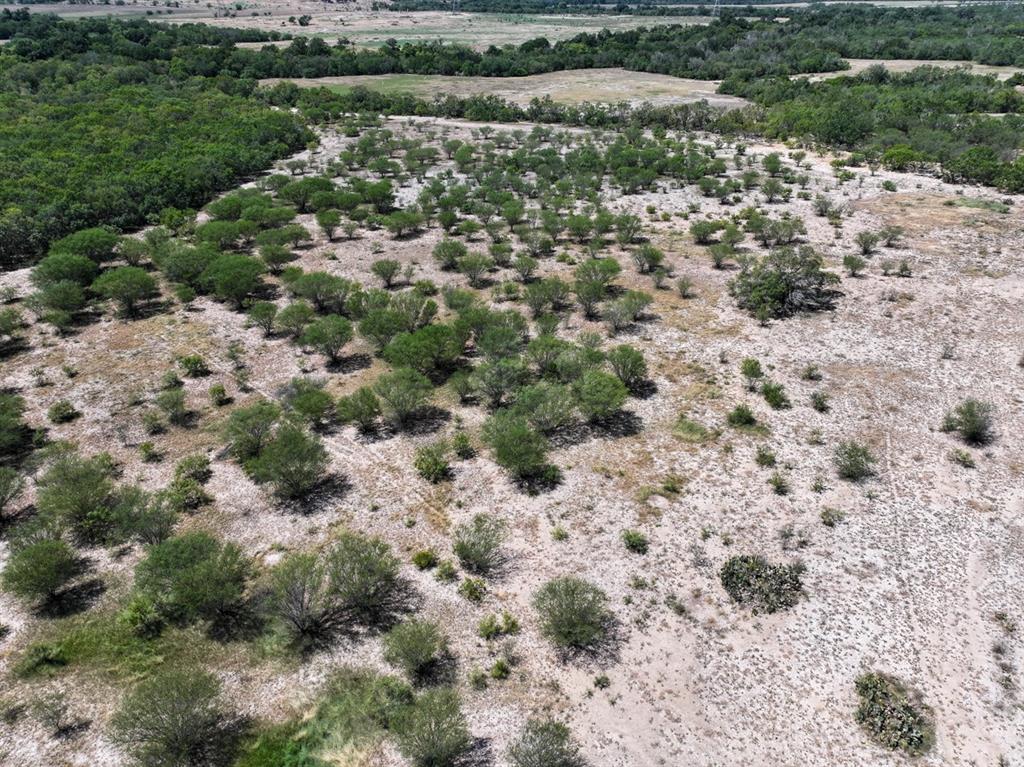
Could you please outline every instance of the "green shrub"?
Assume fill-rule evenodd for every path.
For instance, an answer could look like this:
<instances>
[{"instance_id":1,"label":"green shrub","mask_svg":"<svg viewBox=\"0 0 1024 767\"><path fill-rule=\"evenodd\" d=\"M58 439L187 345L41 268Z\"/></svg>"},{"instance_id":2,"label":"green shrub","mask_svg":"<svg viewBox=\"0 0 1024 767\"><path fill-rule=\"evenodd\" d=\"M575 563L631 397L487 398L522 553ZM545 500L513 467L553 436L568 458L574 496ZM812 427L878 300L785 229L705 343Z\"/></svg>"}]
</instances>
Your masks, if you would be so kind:
<instances>
[{"instance_id":1,"label":"green shrub","mask_svg":"<svg viewBox=\"0 0 1024 767\"><path fill-rule=\"evenodd\" d=\"M751 391L756 391L756 382L764 376L764 372L760 363L756 358L744 358L741 363L741 372L747 382L747 388Z\"/></svg>"},{"instance_id":2,"label":"green shrub","mask_svg":"<svg viewBox=\"0 0 1024 767\"><path fill-rule=\"evenodd\" d=\"M540 619L541 634L560 648L582 650L594 647L606 638L612 616L607 607L608 599L602 590L582 579L574 576L563 576L549 581L535 594L533 603Z\"/></svg>"},{"instance_id":3,"label":"green shrub","mask_svg":"<svg viewBox=\"0 0 1024 767\"><path fill-rule=\"evenodd\" d=\"M481 513L474 516L471 521L457 525L453 532L453 550L463 567L470 572L486 575L502 562L501 546L506 536L506 526L503 521L489 515Z\"/></svg>"},{"instance_id":4,"label":"green shrub","mask_svg":"<svg viewBox=\"0 0 1024 767\"><path fill-rule=\"evenodd\" d=\"M427 378L414 370L405 368L380 376L374 384L373 389L397 424L404 425L411 421L417 412L426 405L432 390L432 386Z\"/></svg>"},{"instance_id":5,"label":"green shrub","mask_svg":"<svg viewBox=\"0 0 1024 767\"><path fill-rule=\"evenodd\" d=\"M206 673L169 668L142 682L127 696L111 722L111 733L115 742L131 754L136 763L144 767L166 767L212 765L225 763L234 752L235 737L220 697L220 686L215 677Z\"/></svg>"},{"instance_id":6,"label":"green shrub","mask_svg":"<svg viewBox=\"0 0 1024 767\"><path fill-rule=\"evenodd\" d=\"M135 585L138 593L151 599L163 615L169 619L190 622L198 620L217 622L233 618L242 605L251 565L238 547L233 544L223 544L205 532L190 532L168 539L149 548L145 558L135 568Z\"/></svg>"},{"instance_id":7,"label":"green shrub","mask_svg":"<svg viewBox=\"0 0 1024 767\"><path fill-rule=\"evenodd\" d=\"M585 767L586 763L568 727L562 723L551 720L530 719L526 724L522 732L509 748L508 757L511 767Z\"/></svg>"},{"instance_id":8,"label":"green shrub","mask_svg":"<svg viewBox=\"0 0 1024 767\"><path fill-rule=\"evenodd\" d=\"M749 406L741 403L734 408L727 416L727 421L729 425L736 427L747 427L756 425L757 420Z\"/></svg>"},{"instance_id":9,"label":"green shrub","mask_svg":"<svg viewBox=\"0 0 1024 767\"><path fill-rule=\"evenodd\" d=\"M614 373L628 389L635 390L647 378L647 366L643 353L629 345L624 344L616 347L609 352L607 357Z\"/></svg>"},{"instance_id":10,"label":"green shrub","mask_svg":"<svg viewBox=\"0 0 1024 767\"><path fill-rule=\"evenodd\" d=\"M784 386L782 384L770 381L765 381L762 385L761 392L768 405L774 409L786 409L792 405L785 392Z\"/></svg>"},{"instance_id":11,"label":"green shrub","mask_svg":"<svg viewBox=\"0 0 1024 767\"><path fill-rule=\"evenodd\" d=\"M468 750L471 740L459 698L455 691L445 688L426 691L418 697L414 705L402 709L397 717L393 728L399 749L416 767L451 767Z\"/></svg>"},{"instance_id":12,"label":"green shrub","mask_svg":"<svg viewBox=\"0 0 1024 767\"><path fill-rule=\"evenodd\" d=\"M856 691L860 700L854 718L878 744L891 750L900 750L911 756L918 756L927 752L933 746L935 734L930 710L917 695L912 693L896 678L879 672L867 672L856 679Z\"/></svg>"},{"instance_id":13,"label":"green shrub","mask_svg":"<svg viewBox=\"0 0 1024 767\"><path fill-rule=\"evenodd\" d=\"M526 479L538 478L550 471L547 459L548 442L542 435L533 429L525 418L505 411L500 411L485 422L482 434L483 441L493 450L495 461L517 478Z\"/></svg>"},{"instance_id":14,"label":"green shrub","mask_svg":"<svg viewBox=\"0 0 1024 767\"><path fill-rule=\"evenodd\" d=\"M68 400L61 400L51 405L47 412L47 418L53 423L58 424L70 422L80 417L81 413Z\"/></svg>"},{"instance_id":15,"label":"green shrub","mask_svg":"<svg viewBox=\"0 0 1024 767\"><path fill-rule=\"evenodd\" d=\"M270 483L278 497L288 500L299 498L309 494L323 479L329 462L329 456L320 438L293 424L285 423L277 431L258 456L247 464L247 470L257 481Z\"/></svg>"},{"instance_id":16,"label":"green shrub","mask_svg":"<svg viewBox=\"0 0 1024 767\"><path fill-rule=\"evenodd\" d=\"M424 570L434 568L438 563L438 558L436 553L431 549L424 549L414 553L411 559L412 563L420 570Z\"/></svg>"},{"instance_id":17,"label":"green shrub","mask_svg":"<svg viewBox=\"0 0 1024 767\"><path fill-rule=\"evenodd\" d=\"M343 423L354 423L362 432L371 431L375 426L381 411L380 402L370 387L364 385L351 394L340 398L337 405L337 416L339 421Z\"/></svg>"},{"instance_id":18,"label":"green shrub","mask_svg":"<svg viewBox=\"0 0 1024 767\"><path fill-rule=\"evenodd\" d=\"M839 477L852 481L860 481L874 475L872 465L876 460L867 447L854 441L847 440L840 443L836 448L833 459Z\"/></svg>"},{"instance_id":19,"label":"green shrub","mask_svg":"<svg viewBox=\"0 0 1024 767\"><path fill-rule=\"evenodd\" d=\"M55 538L40 538L15 546L3 571L2 585L4 590L28 602L44 602L53 598L78 572L78 558L75 552L65 541Z\"/></svg>"},{"instance_id":20,"label":"green shrub","mask_svg":"<svg viewBox=\"0 0 1024 767\"><path fill-rule=\"evenodd\" d=\"M399 624L387 632L383 639L385 661L402 669L412 680L422 679L438 661L446 651L447 641L436 624L428 621L412 619Z\"/></svg>"},{"instance_id":21,"label":"green shrub","mask_svg":"<svg viewBox=\"0 0 1024 767\"><path fill-rule=\"evenodd\" d=\"M618 411L626 401L628 394L626 387L619 378L599 370L588 370L573 384L578 406L584 417L591 421L605 420Z\"/></svg>"},{"instance_id":22,"label":"green shrub","mask_svg":"<svg viewBox=\"0 0 1024 767\"><path fill-rule=\"evenodd\" d=\"M459 594L472 602L481 602L486 594L487 589L486 584L482 579L470 577L466 577L460 584L458 590Z\"/></svg>"},{"instance_id":23,"label":"green shrub","mask_svg":"<svg viewBox=\"0 0 1024 767\"><path fill-rule=\"evenodd\" d=\"M374 625L385 622L396 613L405 609L408 596L408 585L400 576L400 563L385 542L378 538L370 538L347 532L342 534L328 552L326 558L326 565L331 592L350 619L366 625Z\"/></svg>"},{"instance_id":24,"label":"green shrub","mask_svg":"<svg viewBox=\"0 0 1024 767\"><path fill-rule=\"evenodd\" d=\"M420 476L432 483L438 483L451 476L451 469L448 457L449 446L444 440L439 441L419 447L416 451L414 465Z\"/></svg>"},{"instance_id":25,"label":"green shrub","mask_svg":"<svg viewBox=\"0 0 1024 767\"><path fill-rule=\"evenodd\" d=\"M762 610L769 613L796 606L802 593L801 576L804 570L802 564L774 565L757 555L742 555L730 558L720 570L720 581L731 598L738 603L751 606L755 612Z\"/></svg>"},{"instance_id":26,"label":"green shrub","mask_svg":"<svg viewBox=\"0 0 1024 767\"><path fill-rule=\"evenodd\" d=\"M992 404L971 398L963 401L947 414L942 425L942 430L948 432L956 431L963 441L972 445L987 445L995 438L994 427L995 408Z\"/></svg>"},{"instance_id":27,"label":"green shrub","mask_svg":"<svg viewBox=\"0 0 1024 767\"><path fill-rule=\"evenodd\" d=\"M202 356L198 355L188 355L183 357L179 358L178 363L187 376L191 378L209 376L210 370L206 362Z\"/></svg>"},{"instance_id":28,"label":"green shrub","mask_svg":"<svg viewBox=\"0 0 1024 767\"><path fill-rule=\"evenodd\" d=\"M626 530L622 532L622 539L625 546L629 551L639 554L646 554L648 550L649 544L647 537L642 532L634 530Z\"/></svg>"}]
</instances>

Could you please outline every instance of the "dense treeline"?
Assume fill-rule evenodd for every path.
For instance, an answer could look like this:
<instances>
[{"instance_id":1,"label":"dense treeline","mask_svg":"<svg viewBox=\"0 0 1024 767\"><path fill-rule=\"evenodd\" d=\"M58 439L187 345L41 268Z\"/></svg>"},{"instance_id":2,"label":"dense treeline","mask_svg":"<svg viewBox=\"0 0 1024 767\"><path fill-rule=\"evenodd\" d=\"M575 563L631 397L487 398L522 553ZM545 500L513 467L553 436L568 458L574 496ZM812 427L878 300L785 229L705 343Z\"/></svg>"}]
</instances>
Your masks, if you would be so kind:
<instances>
[{"instance_id":1,"label":"dense treeline","mask_svg":"<svg viewBox=\"0 0 1024 767\"><path fill-rule=\"evenodd\" d=\"M1015 155L1020 147L1020 118L988 116L1020 113L1021 97L1010 85L987 78L928 70L898 77L874 69L859 77L812 84L789 74L844 68L843 56L966 58L995 64L1024 63L1024 48L1012 45L1024 28L1021 11L988 8L880 9L847 6L796 12L786 25L727 16L708 26L675 26L581 35L552 45L544 38L482 52L443 43L388 44L377 50L357 50L301 37L285 48L241 49L234 42L278 38L275 33L109 19L71 21L20 11L0 13L0 38L9 40L0 53L0 171L0 256L5 264L43 252L49 242L80 228L101 224L122 228L139 225L163 207L193 207L309 140L297 119L252 99L256 78L415 72L428 74L523 75L566 68L617 67L724 80L722 90L747 97L758 106L722 115L703 104L661 108L584 105L569 107L538 100L525 109L488 97L423 101L398 97L382 100L362 92L346 99L320 93L272 97L274 105L298 105L310 120L363 110L507 121L523 119L594 126L645 125L788 137L889 157L894 168L940 162L952 177L1018 189L1024 185Z\"/></svg>"},{"instance_id":2,"label":"dense treeline","mask_svg":"<svg viewBox=\"0 0 1024 767\"><path fill-rule=\"evenodd\" d=\"M59 22L52 17L2 12L0 26L18 29L0 57L0 262L6 268L44 251L49 243L76 230L99 224L122 228L144 225L148 216L165 207L198 207L214 194L236 185L241 178L302 147L310 137L298 118L267 108L247 95L253 84L206 81L178 81L161 74L148 60L168 57L175 39L193 41L221 37L219 31L201 27L163 28L145 23ZM121 66L81 66L67 59L96 52L114 54Z\"/></svg>"}]
</instances>

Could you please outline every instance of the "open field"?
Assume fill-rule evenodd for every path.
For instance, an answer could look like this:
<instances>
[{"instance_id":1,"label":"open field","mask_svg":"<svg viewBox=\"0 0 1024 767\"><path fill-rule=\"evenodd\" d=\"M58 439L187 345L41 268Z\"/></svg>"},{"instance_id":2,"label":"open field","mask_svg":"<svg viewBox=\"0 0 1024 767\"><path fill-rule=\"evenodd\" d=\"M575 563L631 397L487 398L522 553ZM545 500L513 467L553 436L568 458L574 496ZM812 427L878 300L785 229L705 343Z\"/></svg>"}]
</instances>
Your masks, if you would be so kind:
<instances>
[{"instance_id":1,"label":"open field","mask_svg":"<svg viewBox=\"0 0 1024 767\"><path fill-rule=\"evenodd\" d=\"M590 764L600 767L832 764L847 767L896 767L908 761L871 743L854 721L854 678L870 668L907 679L933 710L937 743L918 766L1017 764L1024 756L1020 634L1007 635L995 615L1024 620L1024 462L1020 308L1024 298L1024 200L911 175L861 170L839 185L826 155L792 159L784 147L747 143L749 167L775 151L803 176L808 198L768 204L755 187L727 206L671 179L635 195L604 184L600 194L609 211L638 215L649 242L663 250L672 275L693 280L690 299L635 272L628 248L608 242L604 254L621 262L620 288L650 291L654 300L642 320L610 338L603 324L570 306L561 315L557 336L574 341L598 332L603 348L627 342L644 351L651 382L607 425L580 424L554 436L551 459L562 471L557 488L525 494L478 442L489 409L441 387L433 397L440 415L410 432L386 428L371 436L340 424L320 431L338 487L306 504L279 504L223 451L220 432L228 412L262 397L277 400L295 375L321 379L332 396L350 393L387 369L363 338L351 342L337 367L279 334L267 337L226 304L201 296L187 309L170 300L136 321L99 316L63 339L39 323L30 329L25 350L5 360L0 385L23 393L32 425L43 426L49 406L66 398L82 413L72 424L50 425L51 437L74 440L85 454L109 450L124 477L152 490L167 484L178 459L198 451L212 458L211 503L187 515L186 528L211 530L240 546L259 568L271 568L286 552L315 551L344 528L379 535L393 546L422 601L420 615L442 624L457 662L454 673L473 736L484 742L482 763L505 767L505 749L529 715L553 715L568 722ZM896 224L905 230L900 245L880 248L858 278L843 276L836 310L759 324L728 295L736 264L718 270L688 232L692 221L730 216L746 205L807 222L804 238L837 274L858 233ZM117 767L126 763L104 732L125 685L115 668L67 669L21 680L10 673L47 622L5 593L0 609L10 630L0 655L0 697L30 700L48 690L65 690L72 712L87 712L91 726L71 739L53 739L28 716L0 731L0 753L9 767L70 763ZM246 716L271 722L306 713L332 671L355 664L388 673L379 634L353 635L297 658L241 639L212 641L195 631L196 654L215 664L228 699ZM308 212L296 219L314 234L293 265L375 285L373 261L391 257L421 280L468 287L464 276L440 269L431 254L443 235L436 226L398 240L379 228L328 241ZM582 576L607 592L618 625L615 648L604 654L563 656L541 637L530 598L547 579L566 574ZM451 529L479 512L508 524L507 558L477 603L407 562L425 547L451 557ZM759 615L729 599L718 578L728 557L748 553L805 565L804 597L789 610ZM195 420L156 438L145 435L138 420L163 375L182 354L201 354L212 372L183 384ZM956 438L938 430L945 412L968 395L994 404L999 434L989 446L970 450L975 469L950 461ZM507 127L420 117L385 121L392 136L439 147L449 139L517 146ZM463 428L481 449L438 485L428 483L412 467L416 449ZM109 585L89 611L113 610L124 599L141 547L125 545L114 557L101 547L87 549L93 568ZM851 438L869 446L876 459L875 476L857 484L837 478L831 456L837 444ZM774 410L740 376L740 362L759 358L768 378L785 386L792 407ZM307 175L318 173L359 141L327 128L317 149L300 154ZM506 609L523 625L511 651L477 636L478 620ZM563 235L556 258L542 258L538 276L571 279L575 265L589 258L578 243ZM451 161L441 159L424 177L396 179L398 205L409 205L433 176L466 179ZM488 668L502 652L515 662L510 676L477 689L467 682L472 669ZM396 766L408 764L386 740L343 764ZM751 406L762 429L728 427L725 416L738 402ZM561 150L590 138L602 147L615 136L578 130L550 137ZM842 212L835 225L814 214L810 194L829 196ZM640 530L650 542L646 555L630 552L621 542L624 529ZM20 300L30 290L28 269L0 276ZM521 310L517 303L496 302L486 285L472 291L491 308ZM139 444L154 439L163 454L159 462L142 462ZM215 408L206 392L218 382L235 401ZM493 268L485 278L491 287L515 279L509 268ZM249 376L241 389L228 350L233 344ZM270 300L288 303L280 277L268 276ZM814 391L829 394L826 412L808 405ZM754 238L745 239L737 256L763 253ZM901 261L911 276L896 277L884 263ZM760 450L773 453L774 470L754 461ZM774 471L787 485L783 494L768 485ZM720 142L718 153L731 159L737 148ZM482 252L486 238L478 234L468 245ZM699 427L681 432L681 415ZM16 513L30 513L31 492ZM842 515L823 525L828 508Z\"/></svg>"},{"instance_id":2,"label":"open field","mask_svg":"<svg viewBox=\"0 0 1024 767\"><path fill-rule=\"evenodd\" d=\"M897 73L907 72L922 66L930 66L944 68L966 67L972 74L985 75L994 75L1000 80L1005 80L1022 70L1016 67L987 65L968 61L944 60L879 59L847 59L850 65L849 69L845 71L817 73L805 75L797 75L793 77L806 77L814 81L818 81L841 76L849 76L856 75L874 65L880 64L886 67L890 72Z\"/></svg>"},{"instance_id":3,"label":"open field","mask_svg":"<svg viewBox=\"0 0 1024 767\"><path fill-rule=\"evenodd\" d=\"M535 97L549 96L556 102L571 104L586 102L596 103L645 102L661 105L707 100L714 107L734 108L747 105L746 99L715 93L720 82L696 80L612 68L606 69L561 71L531 76L499 78L416 75L381 75L296 79L291 81L303 87L323 86L342 92L360 86L386 93L406 93L428 99L440 93L464 96L488 94L525 106ZM264 80L261 84L273 84L277 80Z\"/></svg>"},{"instance_id":4,"label":"open field","mask_svg":"<svg viewBox=\"0 0 1024 767\"><path fill-rule=\"evenodd\" d=\"M294 0L280 3L259 0L246 5L245 10L229 16L220 13L217 6L189 6L173 9L175 13L149 16L151 20L177 23L198 22L219 26L286 32L293 34L322 37L332 42L343 37L360 47L376 47L391 39L400 43L437 40L468 45L478 49L517 43L542 36L554 41L568 38L583 32L595 32L605 29L617 31L643 26L708 23L708 17L674 17L489 14L431 12L395 13L334 7L310 0ZM146 16L145 6L91 6L58 4L24 6L38 13L53 12L69 17L116 15L134 17ZM310 16L309 25L300 27L288 18Z\"/></svg>"}]
</instances>

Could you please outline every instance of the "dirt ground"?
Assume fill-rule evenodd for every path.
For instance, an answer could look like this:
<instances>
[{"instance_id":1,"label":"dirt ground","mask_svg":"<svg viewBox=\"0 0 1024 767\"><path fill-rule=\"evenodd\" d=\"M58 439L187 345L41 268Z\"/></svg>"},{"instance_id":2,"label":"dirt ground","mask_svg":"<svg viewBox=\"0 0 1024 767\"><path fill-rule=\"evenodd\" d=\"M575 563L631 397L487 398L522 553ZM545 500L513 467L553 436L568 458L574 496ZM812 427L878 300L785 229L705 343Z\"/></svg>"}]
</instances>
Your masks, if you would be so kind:
<instances>
[{"instance_id":1,"label":"dirt ground","mask_svg":"<svg viewBox=\"0 0 1024 767\"><path fill-rule=\"evenodd\" d=\"M583 70L568 70L531 76L495 78L417 75L379 75L290 79L302 87L326 86L332 89L345 90L358 86L387 93L409 93L427 99L438 93L449 93L464 97L481 94L493 95L524 106L534 98L548 96L556 102L574 104L585 102L597 103L644 102L660 105L706 100L711 106L726 108L742 107L749 103L743 98L715 93L721 81L694 80L649 73L633 72L617 68ZM261 80L262 85L273 84L277 79Z\"/></svg>"},{"instance_id":2,"label":"dirt ground","mask_svg":"<svg viewBox=\"0 0 1024 767\"><path fill-rule=\"evenodd\" d=\"M802 199L764 207L804 217L811 243L838 273L858 231L894 224L907 229L903 246L876 254L862 278L843 277L837 310L761 325L737 309L726 288L735 269L714 270L703 248L693 245L683 213L693 204L711 218L737 211L670 183L638 196L607 191L609 209L640 214L654 243L665 250L674 275L693 278L694 298L656 290L652 318L614 340L638 345L647 356L655 391L627 403L629 427L619 432L583 429L552 452L565 480L551 492L525 496L485 453L456 465L454 480L438 487L421 480L411 465L414 449L438 434L367 440L348 427L326 435L333 470L348 482L343 493L302 512L280 506L221 454L217 430L224 413L208 404L206 387L221 381L239 401L273 393L303 370L326 379L333 394L351 391L381 370L362 340L353 341L348 369L330 374L319 357L245 326L244 317L208 299L131 323L107 317L63 341L36 327L31 350L4 363L0 385L24 391L33 425L44 425L47 406L66 397L85 415L72 424L51 427L52 436L73 439L88 453L106 449L125 465L124 477L154 488L166 482L176 459L201 449L214 458L213 504L187 523L212 528L267 565L287 550L317 545L343 526L383 536L404 556L427 545L450 557L446 527L485 510L511 525L510 562L479 606L409 565L405 569L425 597L424 614L444 624L456 654L469 724L500 767L507 744L528 716L545 711L566 717L594 767L636 767L745 765L879 767L908 763L872 744L853 721L855 676L870 668L895 673L920 691L937 720L937 747L919 765L992 765L1024 761L1024 722L1018 670L1003 684L991 646L1003 640L1018 665L1024 656L1021 634L1006 638L992 616L999 610L1024 623L1024 411L1024 197L1007 198L1009 213L955 202L1000 199L992 190L956 187L928 177L858 170L857 179L838 186L826 157L808 156L808 189L849 205L838 233ZM124 682L73 675L15 683L8 673L40 622L4 594L0 612L12 632L0 642L0 697L30 697L55 686L68 690L73 708L94 720L75 740L54 742L30 719L0 730L0 752L11 767L67 764L114 767L125 763L102 733ZM363 664L386 670L378 639L323 650L304 664L252 657L229 647L218 671L234 703L250 716L278 720L304 708L333 668ZM622 635L616 654L566 661L539 637L530 598L541 582L570 572L599 584L611 597ZM151 395L161 374L184 352L204 354L214 375L186 383L199 425L169 433L162 464L142 464L137 453L143 437L129 394ZM416 279L465 280L438 270L429 253L440 237L436 230L398 242L382 231L331 243L320 237L301 253L299 265L374 283L369 266L382 254L416 266ZM759 617L729 601L717 574L725 559L740 552L805 563L807 598L791 611ZM964 469L948 459L957 441L937 429L945 412L967 395L990 401L998 408L999 438L973 454L978 468ZM522 622L513 677L475 692L464 680L470 669L492 662L492 650L474 633L479 618L505 608ZM830 463L834 445L851 437L871 445L879 476L859 486L838 480ZM790 394L792 409L775 411L746 389L738 368L744 357L757 357ZM470 137L479 126L457 121L403 118L387 123L397 134ZM777 496L753 458L758 444L774 449L792 491ZM726 428L725 413L746 401L770 430L760 437ZM235 340L244 346L255 394L240 393L231 378L226 347ZM460 419L473 434L487 414L479 407L461 407L445 392L436 402L452 413L443 435ZM350 140L328 130L309 157L314 169L332 159ZM97 550L97 567L116 581L131 572L138 550L115 560ZM682 414L713 432L705 443L685 442L672 432ZM624 528L640 529L651 539L648 555L627 552L619 538ZM601 328L575 312L558 331L567 338ZM612 251L623 263L622 285L651 290L621 250ZM28 292L27 271L0 275L0 285ZM813 390L829 392L832 410L820 414L807 405ZM781 532L790 526L808 539L799 552L785 548ZM880 263L906 260L912 277L883 276ZM364 763L397 766L401 759L386 747ZM841 509L846 518L831 529L819 517L825 508ZM541 271L569 277L572 266L546 259ZM800 370L817 364L824 380L803 381ZM752 144L745 150L754 156L786 148ZM676 494L658 489L671 477L681 488ZM551 537L556 524L570 533L564 542ZM124 594L124 584L111 587L104 601ZM598 674L606 674L611 686L595 688ZM70 380L61 366L79 369Z\"/></svg>"}]
</instances>

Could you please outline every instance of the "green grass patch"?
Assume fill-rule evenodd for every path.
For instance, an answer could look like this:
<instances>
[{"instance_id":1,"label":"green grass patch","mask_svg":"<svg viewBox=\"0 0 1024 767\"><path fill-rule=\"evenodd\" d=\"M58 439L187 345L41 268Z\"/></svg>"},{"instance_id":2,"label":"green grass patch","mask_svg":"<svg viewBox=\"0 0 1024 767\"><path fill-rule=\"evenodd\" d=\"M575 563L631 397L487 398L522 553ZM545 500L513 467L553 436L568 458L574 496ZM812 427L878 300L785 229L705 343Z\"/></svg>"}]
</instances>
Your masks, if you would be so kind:
<instances>
[{"instance_id":1,"label":"green grass patch","mask_svg":"<svg viewBox=\"0 0 1024 767\"><path fill-rule=\"evenodd\" d=\"M55 674L70 670L86 670L117 678L144 676L161 664L180 665L205 663L226 652L226 646L209 639L197 628L178 629L169 627L153 640L139 637L113 613L69 617L52 624L38 640L30 644L14 664L14 674L24 677Z\"/></svg>"},{"instance_id":2,"label":"green grass patch","mask_svg":"<svg viewBox=\"0 0 1024 767\"><path fill-rule=\"evenodd\" d=\"M718 433L691 419L685 415L681 415L676 422L672 432L674 436L686 442L693 444L702 444L710 441L717 437Z\"/></svg>"},{"instance_id":3,"label":"green grass patch","mask_svg":"<svg viewBox=\"0 0 1024 767\"><path fill-rule=\"evenodd\" d=\"M948 200L943 204L953 207L959 207L985 210L1002 214L1006 214L1010 212L1010 207L1002 202L977 198L965 197L958 197L952 200Z\"/></svg>"},{"instance_id":4,"label":"green grass patch","mask_svg":"<svg viewBox=\"0 0 1024 767\"><path fill-rule=\"evenodd\" d=\"M331 765L361 765L384 737L396 716L414 702L412 691L406 684L392 677L382 676L370 671L345 669L332 678L313 712L287 723L270 726L252 739L244 748L234 767L327 767Z\"/></svg>"}]
</instances>

